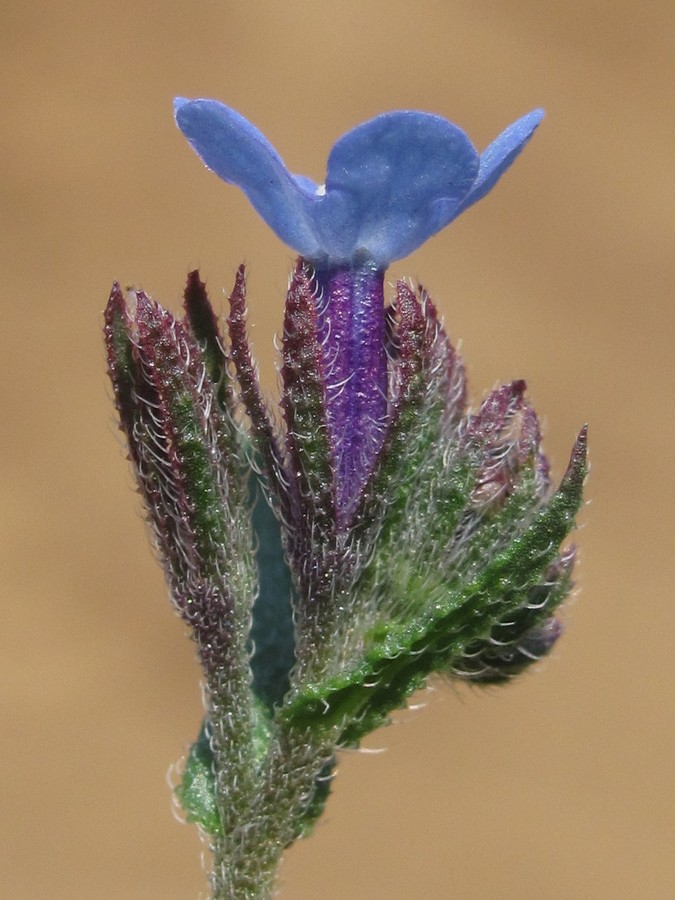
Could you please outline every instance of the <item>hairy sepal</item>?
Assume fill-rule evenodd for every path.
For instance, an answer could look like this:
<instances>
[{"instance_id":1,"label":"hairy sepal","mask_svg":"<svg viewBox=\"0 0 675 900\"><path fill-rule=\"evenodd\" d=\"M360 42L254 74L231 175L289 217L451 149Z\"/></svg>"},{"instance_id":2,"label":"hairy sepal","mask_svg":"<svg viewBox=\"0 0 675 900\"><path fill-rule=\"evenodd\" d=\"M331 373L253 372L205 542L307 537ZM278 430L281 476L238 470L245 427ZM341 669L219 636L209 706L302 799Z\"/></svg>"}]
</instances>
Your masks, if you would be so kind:
<instances>
[{"instance_id":1,"label":"hairy sepal","mask_svg":"<svg viewBox=\"0 0 675 900\"><path fill-rule=\"evenodd\" d=\"M288 526L293 520L297 502L292 493L292 482L274 425L260 387L256 365L252 354L247 331L246 276L245 268L242 263L237 272L234 286L229 298L228 332L230 340L230 357L235 369L240 388L239 397L250 421L250 435L255 458L250 460L252 467L259 467L272 503L281 521Z\"/></svg>"},{"instance_id":2,"label":"hairy sepal","mask_svg":"<svg viewBox=\"0 0 675 900\"><path fill-rule=\"evenodd\" d=\"M411 599L402 581L392 573L391 560L408 556L411 546L419 547L420 541L436 546L451 535L468 500L473 483L471 461L453 452L458 440L457 425L464 411L465 383L463 366L442 327L431 299L423 289L417 294L401 280L389 317L391 411L382 447L355 516L351 536L352 545L366 564L358 570L354 591L355 596L370 598L372 623L411 614Z\"/></svg>"},{"instance_id":3,"label":"hairy sepal","mask_svg":"<svg viewBox=\"0 0 675 900\"><path fill-rule=\"evenodd\" d=\"M315 552L332 540L336 519L334 453L328 430L324 367L318 329L316 288L308 266L300 259L292 277L286 300L283 336L283 364L281 375L283 385L282 406L286 423L286 439L289 463L302 503L302 510L293 523L300 553Z\"/></svg>"}]
</instances>

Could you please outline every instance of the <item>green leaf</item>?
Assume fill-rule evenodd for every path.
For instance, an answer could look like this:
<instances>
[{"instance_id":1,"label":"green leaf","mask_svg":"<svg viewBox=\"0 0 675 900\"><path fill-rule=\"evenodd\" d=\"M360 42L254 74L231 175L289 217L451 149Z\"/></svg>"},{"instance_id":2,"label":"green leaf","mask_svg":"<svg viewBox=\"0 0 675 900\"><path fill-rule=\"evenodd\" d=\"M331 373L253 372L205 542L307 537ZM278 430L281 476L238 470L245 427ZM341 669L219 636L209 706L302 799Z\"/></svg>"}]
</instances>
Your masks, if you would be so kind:
<instances>
[{"instance_id":1,"label":"green leaf","mask_svg":"<svg viewBox=\"0 0 675 900\"><path fill-rule=\"evenodd\" d=\"M215 799L215 778L213 768L213 757L206 731L206 722L204 722L197 740L192 746L189 752L180 784L176 787L175 792L186 815L187 821L198 825L210 834L221 834L222 826Z\"/></svg>"},{"instance_id":2,"label":"green leaf","mask_svg":"<svg viewBox=\"0 0 675 900\"><path fill-rule=\"evenodd\" d=\"M547 568L557 556L559 546L571 529L582 500L582 488L585 472L586 435L584 430L575 446L569 468L558 490L536 516L531 525L467 584L452 590L433 575L410 574L408 589L415 594L422 591L427 596L425 613L409 623L382 627L372 637L372 644L357 667L325 682L308 687L288 701L278 715L287 724L323 732L340 725L342 729L341 744L355 744L366 734L384 722L391 711L402 706L413 691L421 686L431 673L446 666L453 657L460 656L469 643L487 634L504 615L526 603L529 592L540 583Z\"/></svg>"}]
</instances>

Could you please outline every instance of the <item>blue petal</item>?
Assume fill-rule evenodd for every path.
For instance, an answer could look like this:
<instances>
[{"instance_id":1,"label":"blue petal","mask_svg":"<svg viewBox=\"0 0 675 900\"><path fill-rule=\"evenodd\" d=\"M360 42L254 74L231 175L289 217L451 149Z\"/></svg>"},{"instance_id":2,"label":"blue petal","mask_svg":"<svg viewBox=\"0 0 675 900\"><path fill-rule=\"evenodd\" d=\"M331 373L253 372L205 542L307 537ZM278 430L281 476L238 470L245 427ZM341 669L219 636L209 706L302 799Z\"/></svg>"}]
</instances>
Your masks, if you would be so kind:
<instances>
[{"instance_id":1,"label":"blue petal","mask_svg":"<svg viewBox=\"0 0 675 900\"><path fill-rule=\"evenodd\" d=\"M281 239L313 263L329 267L352 266L368 262L382 268L393 260L405 257L488 192L521 151L544 115L539 109L531 112L506 129L480 157L463 131L445 119L425 113L410 111L386 113L358 126L337 141L328 160L326 187L318 188L308 177L290 174L278 153L258 130L238 113L217 101L177 99L175 105L176 122L205 164L223 179L241 187L256 210Z\"/></svg>"},{"instance_id":2,"label":"blue petal","mask_svg":"<svg viewBox=\"0 0 675 900\"><path fill-rule=\"evenodd\" d=\"M531 138L534 132L544 117L544 110L536 109L515 122L502 132L487 148L481 155L478 175L474 184L457 213L462 212L489 192L501 176L511 165Z\"/></svg>"},{"instance_id":3,"label":"blue petal","mask_svg":"<svg viewBox=\"0 0 675 900\"><path fill-rule=\"evenodd\" d=\"M274 148L250 122L230 108L216 101L204 99L190 100L178 98L173 105L177 124L205 165L225 181L236 184L243 190L258 213L284 242L309 259L322 255L323 249L316 242L313 208L318 199L312 194L309 179L292 177Z\"/></svg>"},{"instance_id":4,"label":"blue petal","mask_svg":"<svg viewBox=\"0 0 675 900\"><path fill-rule=\"evenodd\" d=\"M329 156L326 183L326 194L316 211L320 241L334 259L367 259L381 266L409 254L449 221L471 189L479 170L479 155L463 131L443 118L422 112L402 111L381 115L357 127L338 140Z\"/></svg>"}]
</instances>

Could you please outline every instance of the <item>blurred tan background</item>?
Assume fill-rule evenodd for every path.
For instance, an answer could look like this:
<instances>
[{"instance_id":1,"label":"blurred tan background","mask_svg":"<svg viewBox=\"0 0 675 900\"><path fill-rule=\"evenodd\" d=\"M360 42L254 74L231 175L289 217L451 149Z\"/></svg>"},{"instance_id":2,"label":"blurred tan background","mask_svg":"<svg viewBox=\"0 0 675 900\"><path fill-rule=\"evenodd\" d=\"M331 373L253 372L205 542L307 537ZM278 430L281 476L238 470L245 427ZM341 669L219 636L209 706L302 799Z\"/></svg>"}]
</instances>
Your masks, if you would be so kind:
<instances>
[{"instance_id":1,"label":"blurred tan background","mask_svg":"<svg viewBox=\"0 0 675 900\"><path fill-rule=\"evenodd\" d=\"M169 609L113 416L100 332L101 314L112 279L136 283L176 310L187 269L199 265L219 306L240 261L248 261L255 344L269 390L276 388L273 349L292 253L273 237L240 194L204 171L171 122L172 95L218 97L239 109L267 134L293 169L322 180L327 150L342 132L385 109L422 108L454 119L482 149L506 124L537 105L549 113L532 144L493 193L389 274L421 277L439 303L453 338L462 340L474 402L497 381L524 376L545 424L545 443L559 476L579 425L591 422L592 474L580 533L579 591L566 613L567 634L550 661L505 690L484 694L439 685L419 698L427 707L372 737L367 746L385 753L344 755L327 812L314 837L289 851L282 873L282 899L321 900L664 898L675 897L673 573L673 374L675 235L674 9L671 2L490 0L193 2L5 2L0 6L0 73L3 111L0 143L2 339L0 344L2 649L1 664L0 896L20 900L144 900L206 897L197 832L174 821L165 775L196 735L202 707L192 647Z\"/></svg>"}]
</instances>

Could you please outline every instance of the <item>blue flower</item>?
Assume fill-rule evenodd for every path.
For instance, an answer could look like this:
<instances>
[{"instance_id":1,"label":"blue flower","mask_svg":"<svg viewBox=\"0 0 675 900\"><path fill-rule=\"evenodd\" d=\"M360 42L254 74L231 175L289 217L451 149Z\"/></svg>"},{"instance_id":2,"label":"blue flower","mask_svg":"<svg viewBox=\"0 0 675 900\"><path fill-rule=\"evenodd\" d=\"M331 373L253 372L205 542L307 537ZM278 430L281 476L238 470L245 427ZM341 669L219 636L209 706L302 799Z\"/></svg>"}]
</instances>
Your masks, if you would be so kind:
<instances>
[{"instance_id":1,"label":"blue flower","mask_svg":"<svg viewBox=\"0 0 675 900\"><path fill-rule=\"evenodd\" d=\"M383 270L391 261L405 257L487 193L523 149L544 115L536 109L510 125L481 155L459 127L440 117L419 111L388 112L358 126L338 139L329 156L325 185L317 185L308 178L291 174L274 148L254 126L234 110L212 99L175 100L176 123L205 164L224 180L239 186L264 220L281 239L318 268L347 268L369 266Z\"/></svg>"}]
</instances>

